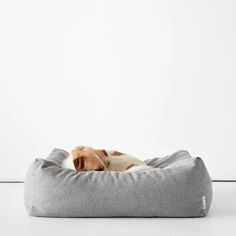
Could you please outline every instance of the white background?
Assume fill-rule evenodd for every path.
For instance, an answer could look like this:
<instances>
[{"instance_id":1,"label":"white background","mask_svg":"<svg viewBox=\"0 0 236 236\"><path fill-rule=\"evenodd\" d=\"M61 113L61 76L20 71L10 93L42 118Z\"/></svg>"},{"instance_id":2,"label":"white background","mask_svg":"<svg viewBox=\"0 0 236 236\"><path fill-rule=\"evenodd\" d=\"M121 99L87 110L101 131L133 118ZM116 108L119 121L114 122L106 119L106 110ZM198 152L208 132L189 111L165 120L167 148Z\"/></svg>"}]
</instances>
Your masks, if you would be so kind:
<instances>
[{"instance_id":1,"label":"white background","mask_svg":"<svg viewBox=\"0 0 236 236\"><path fill-rule=\"evenodd\" d=\"M213 179L236 179L236 150L235 146L236 134L236 113L235 109L236 87L236 2L231 0L181 0L177 1L135 0L66 1L50 0L41 1L31 0L1 0L0 5L0 155L0 180L23 180L27 166L35 158L45 158L54 147L70 150L77 144L120 150L144 159L157 156L163 156L180 149L188 149L193 156L201 156L204 160Z\"/></svg>"}]
</instances>

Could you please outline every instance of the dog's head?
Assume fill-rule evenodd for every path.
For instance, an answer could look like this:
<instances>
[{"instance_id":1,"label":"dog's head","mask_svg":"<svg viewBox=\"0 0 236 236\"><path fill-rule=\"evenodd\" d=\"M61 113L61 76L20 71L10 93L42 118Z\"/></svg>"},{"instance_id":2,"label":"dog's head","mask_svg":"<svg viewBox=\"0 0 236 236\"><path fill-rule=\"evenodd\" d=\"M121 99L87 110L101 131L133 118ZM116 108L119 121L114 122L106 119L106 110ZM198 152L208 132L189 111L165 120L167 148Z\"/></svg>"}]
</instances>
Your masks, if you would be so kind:
<instances>
[{"instance_id":1,"label":"dog's head","mask_svg":"<svg viewBox=\"0 0 236 236\"><path fill-rule=\"evenodd\" d=\"M79 146L75 148L72 151L73 162L76 170L79 171L101 171L105 170L108 166L109 164L108 160L108 156L107 152L103 149L94 149L89 147Z\"/></svg>"}]
</instances>

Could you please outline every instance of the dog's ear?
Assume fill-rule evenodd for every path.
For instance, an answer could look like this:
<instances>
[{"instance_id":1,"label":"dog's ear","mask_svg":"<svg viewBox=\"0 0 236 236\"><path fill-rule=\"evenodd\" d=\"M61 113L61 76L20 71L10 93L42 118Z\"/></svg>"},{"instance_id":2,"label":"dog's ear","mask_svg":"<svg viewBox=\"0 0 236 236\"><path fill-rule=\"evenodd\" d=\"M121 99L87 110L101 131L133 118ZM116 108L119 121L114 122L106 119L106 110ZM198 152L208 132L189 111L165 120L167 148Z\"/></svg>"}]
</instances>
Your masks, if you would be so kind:
<instances>
[{"instance_id":1,"label":"dog's ear","mask_svg":"<svg viewBox=\"0 0 236 236\"><path fill-rule=\"evenodd\" d=\"M106 150L102 149L96 149L94 150L97 155L101 158L108 157L108 152L107 154Z\"/></svg>"},{"instance_id":2,"label":"dog's ear","mask_svg":"<svg viewBox=\"0 0 236 236\"><path fill-rule=\"evenodd\" d=\"M71 153L72 153L72 156L75 169L78 171L82 170L84 168L84 164L85 158L83 154L85 153L83 151L85 147L83 146L78 146L74 148Z\"/></svg>"},{"instance_id":3,"label":"dog's ear","mask_svg":"<svg viewBox=\"0 0 236 236\"><path fill-rule=\"evenodd\" d=\"M106 156L108 156L108 154L106 150L104 149L100 149L102 150L97 150L99 151L105 155Z\"/></svg>"},{"instance_id":4,"label":"dog's ear","mask_svg":"<svg viewBox=\"0 0 236 236\"><path fill-rule=\"evenodd\" d=\"M74 165L76 170L78 171L83 170L84 166L85 157L83 156L79 156L73 160Z\"/></svg>"},{"instance_id":5,"label":"dog's ear","mask_svg":"<svg viewBox=\"0 0 236 236\"><path fill-rule=\"evenodd\" d=\"M108 154L106 150L102 149L97 149L95 150L94 150L97 156L99 157L106 167L108 167Z\"/></svg>"},{"instance_id":6,"label":"dog's ear","mask_svg":"<svg viewBox=\"0 0 236 236\"><path fill-rule=\"evenodd\" d=\"M102 165L102 161L98 159L94 154L90 155L86 154L88 155L81 155L76 157L73 161L76 171L93 171L104 170L104 165Z\"/></svg>"}]
</instances>

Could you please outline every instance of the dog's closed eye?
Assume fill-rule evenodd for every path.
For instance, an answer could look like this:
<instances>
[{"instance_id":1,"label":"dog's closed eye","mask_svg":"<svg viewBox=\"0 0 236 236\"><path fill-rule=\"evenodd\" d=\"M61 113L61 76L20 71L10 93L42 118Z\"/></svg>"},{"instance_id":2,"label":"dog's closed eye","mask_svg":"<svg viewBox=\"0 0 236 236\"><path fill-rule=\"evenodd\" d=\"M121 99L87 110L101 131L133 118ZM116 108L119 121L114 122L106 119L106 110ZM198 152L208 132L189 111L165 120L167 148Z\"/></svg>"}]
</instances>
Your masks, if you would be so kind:
<instances>
[{"instance_id":1,"label":"dog's closed eye","mask_svg":"<svg viewBox=\"0 0 236 236\"><path fill-rule=\"evenodd\" d=\"M102 168L98 168L94 170L96 171L103 171L104 170L103 166Z\"/></svg>"}]
</instances>

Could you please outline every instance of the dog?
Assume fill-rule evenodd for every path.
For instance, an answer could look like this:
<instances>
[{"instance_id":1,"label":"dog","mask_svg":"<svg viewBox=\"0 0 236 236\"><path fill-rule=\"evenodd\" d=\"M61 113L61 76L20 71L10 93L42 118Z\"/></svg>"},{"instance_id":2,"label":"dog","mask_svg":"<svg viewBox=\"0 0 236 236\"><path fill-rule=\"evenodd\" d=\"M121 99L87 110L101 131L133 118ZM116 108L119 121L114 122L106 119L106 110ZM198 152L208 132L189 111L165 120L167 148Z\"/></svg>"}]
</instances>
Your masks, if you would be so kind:
<instances>
[{"instance_id":1,"label":"dog","mask_svg":"<svg viewBox=\"0 0 236 236\"><path fill-rule=\"evenodd\" d=\"M95 149L91 147L83 146L76 146L72 151L70 155L63 161L62 166L64 168L72 169L78 172L83 171L128 171L130 172L142 170L148 170L153 167L148 166L145 162L138 159L130 155L120 152L111 150L99 149Z\"/></svg>"}]
</instances>

